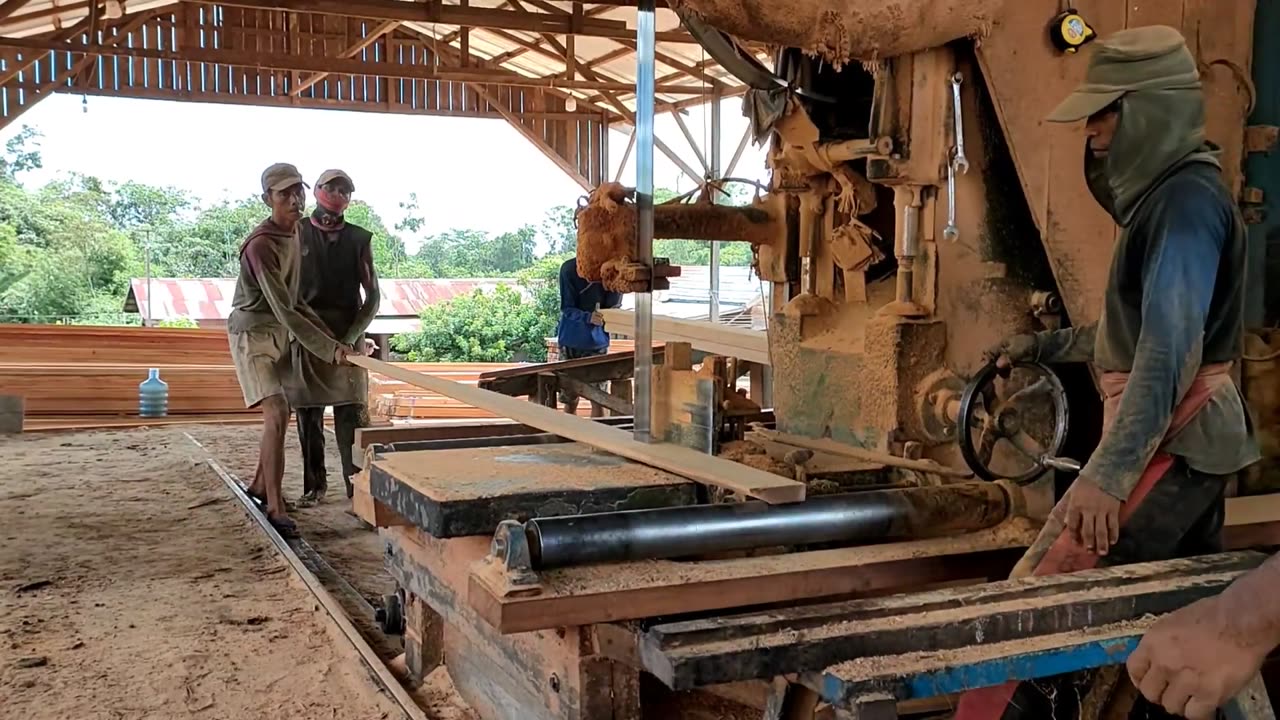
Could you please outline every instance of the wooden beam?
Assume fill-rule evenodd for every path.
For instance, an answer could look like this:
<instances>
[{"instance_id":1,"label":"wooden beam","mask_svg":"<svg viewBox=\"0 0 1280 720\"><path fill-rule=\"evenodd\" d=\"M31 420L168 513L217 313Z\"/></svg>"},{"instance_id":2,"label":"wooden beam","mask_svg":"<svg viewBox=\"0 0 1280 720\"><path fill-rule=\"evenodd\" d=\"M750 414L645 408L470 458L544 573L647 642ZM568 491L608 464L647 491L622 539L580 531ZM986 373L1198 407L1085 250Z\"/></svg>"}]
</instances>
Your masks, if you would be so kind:
<instances>
[{"instance_id":1,"label":"wooden beam","mask_svg":"<svg viewBox=\"0 0 1280 720\"><path fill-rule=\"evenodd\" d=\"M84 44L59 43L48 40L0 37L0 47L54 51L101 53L105 55L163 60L196 62L275 70L319 72L452 82L500 84L519 87L612 90L631 88L630 84L617 82L567 81L557 77L526 77L506 71L480 70L439 70L426 66L297 55L218 50L192 49L176 52L143 48L99 47ZM703 94L706 88L683 86L660 86L658 91L666 94Z\"/></svg>"},{"instance_id":2,"label":"wooden beam","mask_svg":"<svg viewBox=\"0 0 1280 720\"><path fill-rule=\"evenodd\" d=\"M635 33L625 21L586 19L575 30L570 17L538 13L524 13L439 3L404 2L400 0L227 0L219 5L260 10L272 10L331 15L363 17L378 20L393 20L484 29L498 29L567 34L576 30L575 34L591 37L633 38ZM656 32L658 42L696 43L692 36L683 31ZM200 0L181 0L203 4Z\"/></svg>"},{"instance_id":3,"label":"wooden beam","mask_svg":"<svg viewBox=\"0 0 1280 720\"><path fill-rule=\"evenodd\" d=\"M503 634L719 610L880 593L946 581L980 581L1005 575L1037 535L1037 527L1023 519L1016 519L989 530L952 537L858 547L695 562L658 560L558 569L539 573L539 593L509 595L500 563L485 562L473 565L467 600L479 615Z\"/></svg>"},{"instance_id":4,"label":"wooden beam","mask_svg":"<svg viewBox=\"0 0 1280 720\"><path fill-rule=\"evenodd\" d=\"M48 58L50 54L45 54L14 62L12 66L0 73L0 86L3 86L43 59ZM64 41L84 32L88 28L89 20L87 16L70 28L57 33L53 38L58 41Z\"/></svg>"},{"instance_id":5,"label":"wooden beam","mask_svg":"<svg viewBox=\"0 0 1280 720\"><path fill-rule=\"evenodd\" d=\"M585 190L589 191L593 188L590 180L581 174L578 167L563 156L547 143L545 139L531 128L524 124L519 117L512 113L482 84L469 84L474 90L516 130Z\"/></svg>"},{"instance_id":6,"label":"wooden beam","mask_svg":"<svg viewBox=\"0 0 1280 720\"><path fill-rule=\"evenodd\" d=\"M695 349L766 365L770 364L767 333L708 322L678 320L666 317L653 316L653 337L655 341L689 342ZM635 312L615 309L604 309L600 311L604 316L606 331L627 336L634 336Z\"/></svg>"},{"instance_id":7,"label":"wooden beam","mask_svg":"<svg viewBox=\"0 0 1280 720\"><path fill-rule=\"evenodd\" d=\"M771 503L797 502L804 500L806 487L801 483L736 463L673 445L642 443L633 439L627 432L515 398L415 372L364 356L354 356L349 359L355 365L452 398L538 428L696 481L730 490Z\"/></svg>"},{"instance_id":8,"label":"wooden beam","mask_svg":"<svg viewBox=\"0 0 1280 720\"><path fill-rule=\"evenodd\" d=\"M349 46L339 53L337 57L344 58L352 58L375 43L386 34L392 32L401 25L401 21L385 21L363 38ZM325 72L314 74L303 80L290 90L290 96L296 96L318 83L331 73Z\"/></svg>"},{"instance_id":9,"label":"wooden beam","mask_svg":"<svg viewBox=\"0 0 1280 720\"><path fill-rule=\"evenodd\" d=\"M610 395L592 384L582 382L566 374L557 374L559 384L565 391L575 394L588 401L597 405L608 409L620 415L634 415L634 408L632 402Z\"/></svg>"},{"instance_id":10,"label":"wooden beam","mask_svg":"<svg viewBox=\"0 0 1280 720\"><path fill-rule=\"evenodd\" d=\"M847 661L958 649L1085 630L1092 627L1134 621L1148 615L1161 615L1217 593L1267 558L1260 552L1239 552L1104 568L899 595L827 605L782 609L730 618L674 622L649 629L639 647L644 668L674 689L683 690L707 684L767 678L786 673L816 672Z\"/></svg>"},{"instance_id":11,"label":"wooden beam","mask_svg":"<svg viewBox=\"0 0 1280 720\"><path fill-rule=\"evenodd\" d=\"M673 118L686 139L703 169L704 177L709 171L709 166L706 159L697 142L682 117L679 111L671 113Z\"/></svg>"},{"instance_id":12,"label":"wooden beam","mask_svg":"<svg viewBox=\"0 0 1280 720\"><path fill-rule=\"evenodd\" d=\"M11 16L29 2L29 0L6 0L0 3L0 22Z\"/></svg>"},{"instance_id":13,"label":"wooden beam","mask_svg":"<svg viewBox=\"0 0 1280 720\"><path fill-rule=\"evenodd\" d=\"M544 92L565 99L573 98L578 103L582 104L608 116L614 112L610 109L596 104L588 103L569 92L558 88L547 88ZM491 68L494 73L504 76L524 77L510 69L493 67L499 64L496 59L485 59L473 55L472 58L479 61L480 66ZM403 31L429 41L433 38L422 32L412 25L407 24L402 27ZM448 53L458 59L457 50L451 46L446 45L439 49L441 54ZM518 113L523 117L531 117L535 116L528 113Z\"/></svg>"}]
</instances>

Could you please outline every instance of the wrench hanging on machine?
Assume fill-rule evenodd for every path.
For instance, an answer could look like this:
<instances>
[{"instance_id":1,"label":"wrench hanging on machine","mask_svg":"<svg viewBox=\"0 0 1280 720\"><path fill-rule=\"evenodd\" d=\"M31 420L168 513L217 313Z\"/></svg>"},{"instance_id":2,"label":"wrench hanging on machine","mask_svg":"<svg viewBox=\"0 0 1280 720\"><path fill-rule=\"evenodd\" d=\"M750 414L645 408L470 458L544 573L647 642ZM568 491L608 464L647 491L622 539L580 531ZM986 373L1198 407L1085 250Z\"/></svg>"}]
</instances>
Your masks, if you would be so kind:
<instances>
[{"instance_id":1,"label":"wrench hanging on machine","mask_svg":"<svg viewBox=\"0 0 1280 720\"><path fill-rule=\"evenodd\" d=\"M957 173L968 174L969 163L965 154L963 122L960 87L963 80L962 74L956 71L951 78L955 143L953 155L947 169L948 213L948 223L943 233L944 239L953 242L959 239L959 232L956 220L955 178Z\"/></svg>"}]
</instances>

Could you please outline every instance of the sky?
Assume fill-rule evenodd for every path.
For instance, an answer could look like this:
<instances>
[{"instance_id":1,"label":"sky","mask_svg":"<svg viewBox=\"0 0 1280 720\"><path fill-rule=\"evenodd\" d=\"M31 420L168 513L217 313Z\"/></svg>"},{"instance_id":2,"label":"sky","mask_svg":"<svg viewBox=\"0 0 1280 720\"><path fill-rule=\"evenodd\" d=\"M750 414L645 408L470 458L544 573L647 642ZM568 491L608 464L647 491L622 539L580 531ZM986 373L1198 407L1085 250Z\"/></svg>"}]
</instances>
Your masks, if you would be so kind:
<instances>
[{"instance_id":1,"label":"sky","mask_svg":"<svg viewBox=\"0 0 1280 720\"><path fill-rule=\"evenodd\" d=\"M21 181L35 186L72 171L118 182L131 181L184 189L206 204L258 193L261 170L273 162L293 162L309 181L331 166L346 170L356 183L355 197L371 204L390 228L405 215L398 205L415 192L426 224L417 237L405 237L412 252L422 237L457 227L499 233L541 222L549 207L574 204L586 191L504 121L166 101L59 94L45 99L0 132L0 145L27 124L42 133L43 169L23 174ZM748 124L735 97L722 103L721 158L727 167ZM655 133L695 169L701 167L672 117L658 116ZM687 191L697 184L655 149L655 186ZM766 177L763 149L749 145L733 175L763 181ZM695 107L684 119L700 146L710 132L705 109ZM614 177L627 145L627 133L610 132L610 177ZM632 152L620 181L635 186L635 156Z\"/></svg>"}]
</instances>

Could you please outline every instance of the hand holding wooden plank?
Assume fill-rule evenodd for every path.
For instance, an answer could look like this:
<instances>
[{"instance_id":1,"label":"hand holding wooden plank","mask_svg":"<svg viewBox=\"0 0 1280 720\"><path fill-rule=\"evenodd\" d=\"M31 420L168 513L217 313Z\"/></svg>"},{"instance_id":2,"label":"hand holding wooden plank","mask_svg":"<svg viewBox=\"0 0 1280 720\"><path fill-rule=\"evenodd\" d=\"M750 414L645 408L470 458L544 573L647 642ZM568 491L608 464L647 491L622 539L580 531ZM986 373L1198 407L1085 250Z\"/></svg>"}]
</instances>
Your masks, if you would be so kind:
<instances>
[{"instance_id":1,"label":"hand holding wooden plank","mask_svg":"<svg viewBox=\"0 0 1280 720\"><path fill-rule=\"evenodd\" d=\"M367 356L351 355L348 362L427 390L451 397L478 408L484 408L504 417L706 484L747 495L772 504L803 501L805 497L805 484L733 462L671 444L646 444L634 440L627 432L520 399L411 371Z\"/></svg>"}]
</instances>

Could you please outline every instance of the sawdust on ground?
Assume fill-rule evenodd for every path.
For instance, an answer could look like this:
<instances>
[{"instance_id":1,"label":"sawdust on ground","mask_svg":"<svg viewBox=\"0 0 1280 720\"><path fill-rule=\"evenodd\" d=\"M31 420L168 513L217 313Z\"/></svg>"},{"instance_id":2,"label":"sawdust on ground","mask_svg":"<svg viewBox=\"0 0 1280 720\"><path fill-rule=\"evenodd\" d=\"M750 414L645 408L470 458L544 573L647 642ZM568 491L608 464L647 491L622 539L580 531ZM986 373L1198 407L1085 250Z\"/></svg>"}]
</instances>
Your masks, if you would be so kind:
<instances>
[{"instance_id":1,"label":"sawdust on ground","mask_svg":"<svg viewBox=\"0 0 1280 720\"><path fill-rule=\"evenodd\" d=\"M314 507L297 509L292 515L303 537L341 575L368 600L375 603L384 595L394 591L396 585L384 566L382 543L377 533L368 529L354 516L346 512L352 507L346 498L341 478L341 466L336 439L330 431L325 434L329 489L326 502ZM252 478L257 460L261 426L201 425L188 427L184 430L201 445L206 452L231 474L246 483ZM286 462L284 488L287 499L296 500L302 494L302 467L300 446L294 429L290 428L286 442Z\"/></svg>"},{"instance_id":2,"label":"sawdust on ground","mask_svg":"<svg viewBox=\"0 0 1280 720\"><path fill-rule=\"evenodd\" d=\"M395 582L385 568L382 538L348 511L351 507L342 485L340 456L333 432L325 432L329 490L326 502L310 508L299 508L293 515L302 536L336 571L370 603L378 607L382 595L395 591ZM186 427L184 431L197 441L206 453L233 475L246 480L252 477L258 453L261 426L201 425ZM446 671L441 668L428 676L412 695L434 720L476 720L476 716L456 692ZM295 428L290 428L286 442L286 469L284 483L286 497L296 500L303 492L301 454ZM385 660L390 660L385 636L358 618L352 618L356 625Z\"/></svg>"},{"instance_id":3,"label":"sawdust on ground","mask_svg":"<svg viewBox=\"0 0 1280 720\"><path fill-rule=\"evenodd\" d=\"M393 718L399 711L372 683L354 651L329 632L327 622L311 596L246 517L213 471L199 462L193 445L175 427L145 430L47 434L0 440L6 462L0 484L0 515L6 518L0 554L0 691L6 716L34 720L198 717L236 719Z\"/></svg>"}]
</instances>

